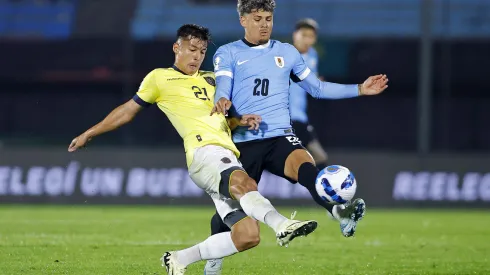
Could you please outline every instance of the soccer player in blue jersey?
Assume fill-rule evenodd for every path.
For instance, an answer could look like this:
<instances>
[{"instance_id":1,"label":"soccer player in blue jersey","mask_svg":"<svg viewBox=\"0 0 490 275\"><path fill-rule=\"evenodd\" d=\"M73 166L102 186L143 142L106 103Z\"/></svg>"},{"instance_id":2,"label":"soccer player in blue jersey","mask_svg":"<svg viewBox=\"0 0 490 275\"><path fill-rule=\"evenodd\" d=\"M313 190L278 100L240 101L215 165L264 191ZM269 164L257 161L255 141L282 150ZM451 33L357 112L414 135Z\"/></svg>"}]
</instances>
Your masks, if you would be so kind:
<instances>
[{"instance_id":1,"label":"soccer player in blue jersey","mask_svg":"<svg viewBox=\"0 0 490 275\"><path fill-rule=\"evenodd\" d=\"M360 198L341 206L333 206L322 199L315 190L316 177L319 171L312 157L304 147L292 128L289 106L289 84L291 79L315 98L328 99L350 98L365 95L377 95L386 89L388 80L386 75L371 76L361 84L345 85L320 81L315 74L311 72L295 46L270 39L273 22L274 0L239 0L237 8L241 24L245 31L245 37L240 40L221 46L214 55L214 62L217 85L214 108L212 113L220 113L236 116L243 114L257 114L263 118L258 130L253 131L243 127L236 128L233 133L233 139L241 154L240 161L250 177L259 182L263 169L294 182L298 182L308 189L315 202L327 209L340 222L341 232L347 237L354 235L357 223L365 214L365 202ZM204 270L207 275L221 273L222 259L209 260ZM216 213L211 222L212 235L229 230Z\"/></svg>"},{"instance_id":2,"label":"soccer player in blue jersey","mask_svg":"<svg viewBox=\"0 0 490 275\"><path fill-rule=\"evenodd\" d=\"M311 154L315 162L318 169L321 170L326 167L328 158L327 154L321 145L318 139L313 126L309 124L307 109L308 94L306 90L294 82L290 81L289 95L290 113L292 122L292 126L296 135ZM310 18L306 18L297 22L295 28L293 35L293 45L300 53L306 64L312 73L318 74L318 55L316 51L313 47L317 39L318 23L314 20Z\"/></svg>"}]
</instances>

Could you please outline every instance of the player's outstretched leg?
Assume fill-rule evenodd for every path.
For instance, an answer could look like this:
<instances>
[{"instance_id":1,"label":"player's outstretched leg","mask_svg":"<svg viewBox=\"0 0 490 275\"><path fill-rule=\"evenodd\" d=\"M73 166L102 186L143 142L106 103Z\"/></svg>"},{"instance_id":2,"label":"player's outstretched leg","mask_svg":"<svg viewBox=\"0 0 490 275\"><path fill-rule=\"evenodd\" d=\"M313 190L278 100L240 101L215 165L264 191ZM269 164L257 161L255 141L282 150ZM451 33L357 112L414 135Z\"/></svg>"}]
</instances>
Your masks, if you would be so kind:
<instances>
[{"instance_id":1,"label":"player's outstretched leg","mask_svg":"<svg viewBox=\"0 0 490 275\"><path fill-rule=\"evenodd\" d=\"M306 150L298 149L292 152L287 158L284 171L286 176L297 181L309 191L315 202L323 207L336 219L340 222L340 227L342 234L346 237L353 236L356 230L357 223L364 217L366 206L362 199L357 199L346 205L332 205L321 198L318 194L315 187L316 182L316 178L319 172L318 168L314 164L310 154Z\"/></svg>"},{"instance_id":2,"label":"player's outstretched leg","mask_svg":"<svg viewBox=\"0 0 490 275\"><path fill-rule=\"evenodd\" d=\"M184 274L188 265L197 261L223 258L256 246L259 240L258 224L255 220L265 223L275 231L277 240L280 245L286 245L297 236L305 236L314 231L317 226L316 221L299 221L288 219L278 213L269 200L265 199L257 190L257 183L239 166L231 165L233 156L223 149L210 146L197 151L194 157L194 162L189 169L191 178L202 188L209 191L218 212L232 230L231 232L224 232L212 235L205 241L190 248L175 252L166 252L161 259L169 274ZM219 183L208 186L210 170L214 178L220 178ZM234 212L230 204L233 200L238 201L242 209ZM229 218L231 214L242 213L242 216ZM212 158L218 159L215 165L210 165ZM224 164L228 168L222 169ZM219 171L219 177L216 172Z\"/></svg>"},{"instance_id":3,"label":"player's outstretched leg","mask_svg":"<svg viewBox=\"0 0 490 275\"><path fill-rule=\"evenodd\" d=\"M259 227L257 222L249 217L251 217L266 224L275 231L277 240L280 245L288 245L296 236L305 236L312 232L316 229L317 225L316 221L302 221L290 220L279 214L275 208L271 205L270 201L264 198L257 190L257 183L241 170L234 170L230 174L229 186L220 187L220 193L227 197L235 198L239 201L242 208L248 217L241 220L232 225L231 232L222 232L211 236L203 242L192 247L183 250L166 252L161 259L163 265L169 274L184 274L188 265L195 262L202 260L220 259L251 248L259 244ZM221 230L222 226L216 227L212 225L213 230Z\"/></svg>"},{"instance_id":4,"label":"player's outstretched leg","mask_svg":"<svg viewBox=\"0 0 490 275\"><path fill-rule=\"evenodd\" d=\"M287 246L295 238L299 236L306 236L314 231L317 226L317 222L312 220L306 221L301 221L288 219L280 214L272 205L269 200L262 196L258 191L257 183L242 170L236 170L232 175L228 188L220 188L220 192L233 198L238 200L243 210L248 216L252 217L261 222L266 224L273 229L276 234L277 243L281 246ZM230 194L225 194L226 190L228 190Z\"/></svg>"},{"instance_id":5,"label":"player's outstretched leg","mask_svg":"<svg viewBox=\"0 0 490 275\"><path fill-rule=\"evenodd\" d=\"M233 173L232 183L229 189L231 193L235 198L239 198L241 205L246 214L254 218L267 224L275 231L278 244L286 246L297 236L305 236L314 231L317 225L316 221L299 221L287 219L276 211L267 199L262 196L257 190L257 186L256 182L244 173ZM221 275L223 259L218 257L207 261L204 271L204 275ZM217 213L211 218L211 231L212 235L219 235L230 230ZM239 195L244 192L246 195ZM246 193L242 190L248 190Z\"/></svg>"},{"instance_id":6,"label":"player's outstretched leg","mask_svg":"<svg viewBox=\"0 0 490 275\"><path fill-rule=\"evenodd\" d=\"M213 235L209 237L204 241L196 245L189 248L177 251L170 251L165 253L161 259L163 265L166 269L168 274L176 275L185 274L187 266L198 261L207 260L226 257L252 248L258 245L260 240L260 236L258 223L250 217L246 217L238 222L232 227L231 232L225 232Z\"/></svg>"}]
</instances>

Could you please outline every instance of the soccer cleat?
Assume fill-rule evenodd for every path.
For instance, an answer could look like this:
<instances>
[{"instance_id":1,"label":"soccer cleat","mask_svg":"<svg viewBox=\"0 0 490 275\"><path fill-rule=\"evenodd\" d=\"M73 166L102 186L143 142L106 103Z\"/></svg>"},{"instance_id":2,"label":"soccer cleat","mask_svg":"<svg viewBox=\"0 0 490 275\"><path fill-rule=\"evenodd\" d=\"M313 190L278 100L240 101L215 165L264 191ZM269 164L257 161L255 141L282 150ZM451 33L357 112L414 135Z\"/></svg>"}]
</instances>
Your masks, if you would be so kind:
<instances>
[{"instance_id":1,"label":"soccer cleat","mask_svg":"<svg viewBox=\"0 0 490 275\"><path fill-rule=\"evenodd\" d=\"M343 205L336 205L333 209L333 215L340 223L340 228L342 233L344 237L350 237L354 235L356 230L357 223L364 217L366 210L366 205L363 199L358 198Z\"/></svg>"},{"instance_id":2,"label":"soccer cleat","mask_svg":"<svg viewBox=\"0 0 490 275\"><path fill-rule=\"evenodd\" d=\"M308 221L287 220L283 225L282 224L276 235L277 242L280 246L284 246L288 247L289 243L295 238L299 236L306 236L313 232L317 227L317 222L312 220Z\"/></svg>"},{"instance_id":3,"label":"soccer cleat","mask_svg":"<svg viewBox=\"0 0 490 275\"><path fill-rule=\"evenodd\" d=\"M162 265L166 270L168 275L181 275L185 274L186 270L186 267L177 261L175 252L165 252L161 259L160 260L162 261Z\"/></svg>"},{"instance_id":4,"label":"soccer cleat","mask_svg":"<svg viewBox=\"0 0 490 275\"><path fill-rule=\"evenodd\" d=\"M213 260L208 260L205 266L204 271L204 275L221 275L222 273L223 259L211 259Z\"/></svg>"}]
</instances>

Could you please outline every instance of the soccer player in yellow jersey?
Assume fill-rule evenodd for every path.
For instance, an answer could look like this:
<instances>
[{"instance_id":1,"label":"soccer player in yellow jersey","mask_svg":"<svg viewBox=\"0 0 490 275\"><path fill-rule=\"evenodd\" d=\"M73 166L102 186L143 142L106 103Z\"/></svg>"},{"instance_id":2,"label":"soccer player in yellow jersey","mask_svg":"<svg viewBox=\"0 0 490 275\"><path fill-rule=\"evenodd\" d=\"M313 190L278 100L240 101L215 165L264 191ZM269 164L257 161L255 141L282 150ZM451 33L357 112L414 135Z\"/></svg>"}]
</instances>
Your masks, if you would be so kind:
<instances>
[{"instance_id":1,"label":"soccer player in yellow jersey","mask_svg":"<svg viewBox=\"0 0 490 275\"><path fill-rule=\"evenodd\" d=\"M200 26L187 24L180 27L177 33L177 40L174 44L175 62L173 68L155 69L145 77L136 95L129 101L113 110L104 120L74 139L67 150L73 152L82 147L93 137L115 129L131 121L141 109L155 103L164 112L183 139L190 176L196 184L210 195L220 216L226 224L230 225L232 231L213 235L199 244L183 250L166 252L161 259L168 273L176 275L184 274L188 265L198 261L225 257L255 247L259 242L259 227L256 220L263 222L274 230L279 244L286 245L297 236L307 235L315 230L317 225L316 221L299 221L287 219L276 211L269 201L257 191L257 184L243 169L237 158L240 154L231 139L229 124L256 128L260 122L260 116L248 115L228 122L224 115L209 115L214 105L215 83L214 73L199 70L206 53L209 36L208 30Z\"/></svg>"}]
</instances>

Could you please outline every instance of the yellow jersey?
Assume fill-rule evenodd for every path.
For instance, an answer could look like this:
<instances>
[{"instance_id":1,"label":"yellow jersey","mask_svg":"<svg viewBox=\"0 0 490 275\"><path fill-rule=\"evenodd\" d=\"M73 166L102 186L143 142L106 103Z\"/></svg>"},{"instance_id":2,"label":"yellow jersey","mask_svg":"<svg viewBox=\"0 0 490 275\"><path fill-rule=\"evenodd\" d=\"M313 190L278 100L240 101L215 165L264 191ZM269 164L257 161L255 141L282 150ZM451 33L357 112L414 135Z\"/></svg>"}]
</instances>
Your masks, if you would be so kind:
<instances>
[{"instance_id":1,"label":"yellow jersey","mask_svg":"<svg viewBox=\"0 0 490 275\"><path fill-rule=\"evenodd\" d=\"M184 74L175 68L162 68L151 71L143 80L134 99L139 105L146 106L156 103L160 110L164 112L183 140L186 154L188 168L192 162L193 158L194 149L207 145L212 144L224 147L234 152L239 158L239 151L236 147L231 138L231 132L224 114L214 114L210 116L211 111L214 106L215 84L215 75L211 72L203 71L199 71L192 75L188 75Z\"/></svg>"}]
</instances>

